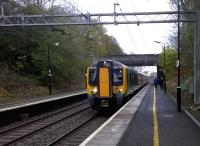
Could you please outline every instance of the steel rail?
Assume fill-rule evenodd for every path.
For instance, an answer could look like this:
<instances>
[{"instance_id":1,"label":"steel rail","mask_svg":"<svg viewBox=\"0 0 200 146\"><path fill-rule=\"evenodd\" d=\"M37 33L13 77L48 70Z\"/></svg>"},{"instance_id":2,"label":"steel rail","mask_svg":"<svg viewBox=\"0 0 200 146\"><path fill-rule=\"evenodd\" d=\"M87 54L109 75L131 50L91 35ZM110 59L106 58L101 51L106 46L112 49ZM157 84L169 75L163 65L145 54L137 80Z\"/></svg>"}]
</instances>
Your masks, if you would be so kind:
<instances>
[{"instance_id":1,"label":"steel rail","mask_svg":"<svg viewBox=\"0 0 200 146\"><path fill-rule=\"evenodd\" d=\"M97 117L98 114L96 114L90 117L84 121L82 122L78 125L63 135L59 137L55 140L47 145L48 146L53 146L54 145L69 135L73 132L77 130L79 128L86 124L90 121L94 119L96 117Z\"/></svg>"},{"instance_id":2,"label":"steel rail","mask_svg":"<svg viewBox=\"0 0 200 146\"><path fill-rule=\"evenodd\" d=\"M18 125L16 125L10 128L0 131L0 136L3 134L7 133L13 130L21 127L32 123L38 121L52 116L68 110L81 105L88 103L88 100L87 102L83 102L79 104L70 106L66 108L62 109L59 110L45 115L45 114L38 118L30 120L24 123L22 123Z\"/></svg>"},{"instance_id":3,"label":"steel rail","mask_svg":"<svg viewBox=\"0 0 200 146\"><path fill-rule=\"evenodd\" d=\"M16 142L21 140L24 139L24 138L29 136L37 132L46 128L62 121L67 119L68 118L69 118L75 115L87 110L91 108L92 107L88 106L83 109L77 111L79 112L75 112L65 117L55 121L51 123L47 123L46 125L41 127L37 129L27 133L23 135L16 138L14 138L14 139L4 143L2 146L8 146L8 145L16 143Z\"/></svg>"}]
</instances>

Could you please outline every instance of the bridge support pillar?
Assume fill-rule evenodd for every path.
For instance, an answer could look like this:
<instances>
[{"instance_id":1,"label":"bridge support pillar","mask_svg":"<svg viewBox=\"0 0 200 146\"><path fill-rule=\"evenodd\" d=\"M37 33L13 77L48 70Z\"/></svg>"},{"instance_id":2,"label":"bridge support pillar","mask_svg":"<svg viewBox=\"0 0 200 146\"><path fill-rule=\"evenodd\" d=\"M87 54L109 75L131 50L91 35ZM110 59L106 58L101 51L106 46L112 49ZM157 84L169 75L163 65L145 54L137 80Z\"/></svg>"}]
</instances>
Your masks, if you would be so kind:
<instances>
[{"instance_id":1,"label":"bridge support pillar","mask_svg":"<svg viewBox=\"0 0 200 146\"><path fill-rule=\"evenodd\" d=\"M200 12L197 12L196 15L196 28L195 35L194 50L194 103L196 104L200 103Z\"/></svg>"}]
</instances>

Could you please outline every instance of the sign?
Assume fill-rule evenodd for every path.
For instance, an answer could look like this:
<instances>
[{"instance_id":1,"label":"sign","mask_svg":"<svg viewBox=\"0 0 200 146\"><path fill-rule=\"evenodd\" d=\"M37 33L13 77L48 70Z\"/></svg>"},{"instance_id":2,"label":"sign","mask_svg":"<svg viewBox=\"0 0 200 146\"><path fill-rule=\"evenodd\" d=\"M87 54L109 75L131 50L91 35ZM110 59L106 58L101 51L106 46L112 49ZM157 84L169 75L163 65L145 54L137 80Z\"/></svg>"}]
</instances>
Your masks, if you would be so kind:
<instances>
[{"instance_id":1,"label":"sign","mask_svg":"<svg viewBox=\"0 0 200 146\"><path fill-rule=\"evenodd\" d=\"M180 63L178 59L176 62L176 67L177 69L180 65Z\"/></svg>"},{"instance_id":2,"label":"sign","mask_svg":"<svg viewBox=\"0 0 200 146\"><path fill-rule=\"evenodd\" d=\"M48 72L48 76L51 77L52 76L51 69L49 69Z\"/></svg>"}]
</instances>

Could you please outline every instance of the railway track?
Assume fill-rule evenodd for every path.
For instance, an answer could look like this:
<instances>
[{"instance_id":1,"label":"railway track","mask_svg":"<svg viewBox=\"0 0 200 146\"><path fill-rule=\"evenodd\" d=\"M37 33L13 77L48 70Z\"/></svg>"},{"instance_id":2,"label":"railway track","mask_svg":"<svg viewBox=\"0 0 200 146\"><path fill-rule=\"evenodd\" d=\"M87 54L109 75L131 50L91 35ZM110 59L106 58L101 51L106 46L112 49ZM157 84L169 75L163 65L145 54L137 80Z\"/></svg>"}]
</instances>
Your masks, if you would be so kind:
<instances>
[{"instance_id":1,"label":"railway track","mask_svg":"<svg viewBox=\"0 0 200 146\"><path fill-rule=\"evenodd\" d=\"M87 100L83 100L85 101L80 101L71 105L69 105L61 109L34 117L27 120L18 124L13 124L0 128L0 146L17 146L15 145L22 146L52 146L57 145L59 146L78 145L86 138L96 129L104 122L110 117L100 116L97 111L92 110Z\"/></svg>"},{"instance_id":2,"label":"railway track","mask_svg":"<svg viewBox=\"0 0 200 146\"><path fill-rule=\"evenodd\" d=\"M87 118L83 120L77 125L73 127L70 131L68 131L62 135L60 136L56 139L47 145L50 146L59 145L60 141L64 140L66 138L72 134L73 134L73 132L77 131L77 130L85 125L89 122L93 120L93 119L97 117L97 115L99 114L96 113L92 114Z\"/></svg>"},{"instance_id":3,"label":"railway track","mask_svg":"<svg viewBox=\"0 0 200 146\"><path fill-rule=\"evenodd\" d=\"M53 126L66 120L67 121L71 118L76 117L81 114L86 113L91 110L89 104L88 106L88 102L85 101L83 102L66 107L52 113L44 114L20 124L13 126L9 127L9 126L5 128L0 130L0 145L3 146L11 145L15 145L17 142L22 141L28 137L30 137L35 134L36 134L41 131L50 128L48 127L53 127Z\"/></svg>"},{"instance_id":4,"label":"railway track","mask_svg":"<svg viewBox=\"0 0 200 146\"><path fill-rule=\"evenodd\" d=\"M69 133L65 136L64 136L60 139L54 143L53 142L53 146L78 146L80 144L91 134L107 120L110 116L99 116L99 115L95 117L83 124L79 127L78 127Z\"/></svg>"}]
</instances>

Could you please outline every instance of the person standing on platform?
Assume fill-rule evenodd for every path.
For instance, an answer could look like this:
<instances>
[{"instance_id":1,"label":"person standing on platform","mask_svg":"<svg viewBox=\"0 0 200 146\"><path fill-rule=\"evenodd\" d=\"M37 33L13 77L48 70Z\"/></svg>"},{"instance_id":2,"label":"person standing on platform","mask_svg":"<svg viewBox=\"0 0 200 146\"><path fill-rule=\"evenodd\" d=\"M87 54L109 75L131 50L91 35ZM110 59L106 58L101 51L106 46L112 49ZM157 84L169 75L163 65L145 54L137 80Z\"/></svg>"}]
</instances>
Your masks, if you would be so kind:
<instances>
[{"instance_id":1,"label":"person standing on platform","mask_svg":"<svg viewBox=\"0 0 200 146\"><path fill-rule=\"evenodd\" d=\"M157 90L158 79L156 76L154 79L154 85Z\"/></svg>"},{"instance_id":2,"label":"person standing on platform","mask_svg":"<svg viewBox=\"0 0 200 146\"><path fill-rule=\"evenodd\" d=\"M160 87L161 91L163 87L163 76L161 76L159 80Z\"/></svg>"}]
</instances>

